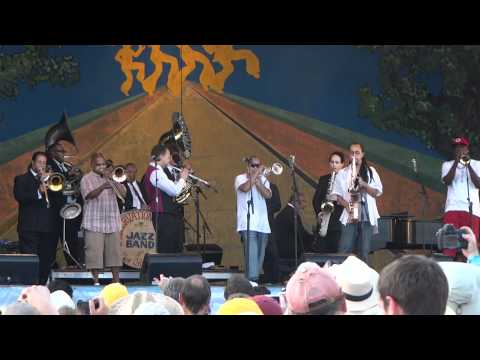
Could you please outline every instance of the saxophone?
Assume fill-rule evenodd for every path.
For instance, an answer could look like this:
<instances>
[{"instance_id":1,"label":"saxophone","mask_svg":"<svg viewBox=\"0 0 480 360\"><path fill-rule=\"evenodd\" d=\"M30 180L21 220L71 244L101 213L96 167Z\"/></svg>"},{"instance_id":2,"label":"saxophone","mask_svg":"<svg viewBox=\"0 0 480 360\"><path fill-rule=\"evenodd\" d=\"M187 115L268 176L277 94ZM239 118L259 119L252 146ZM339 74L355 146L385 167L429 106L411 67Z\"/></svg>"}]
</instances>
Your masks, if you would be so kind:
<instances>
[{"instance_id":1,"label":"saxophone","mask_svg":"<svg viewBox=\"0 0 480 360\"><path fill-rule=\"evenodd\" d=\"M334 203L329 200L329 196L332 192L335 181L336 176L336 172L332 172L329 182L325 201L321 205L321 211L319 215L320 220L319 223L319 233L320 237L325 237L327 233L330 217L334 210Z\"/></svg>"},{"instance_id":2,"label":"saxophone","mask_svg":"<svg viewBox=\"0 0 480 360\"><path fill-rule=\"evenodd\" d=\"M358 182L358 176L356 168L356 160L353 156L352 164L352 168L350 182L350 186L348 190L350 194L349 211L349 218L348 223L357 223L359 220L359 216L361 195Z\"/></svg>"}]
</instances>

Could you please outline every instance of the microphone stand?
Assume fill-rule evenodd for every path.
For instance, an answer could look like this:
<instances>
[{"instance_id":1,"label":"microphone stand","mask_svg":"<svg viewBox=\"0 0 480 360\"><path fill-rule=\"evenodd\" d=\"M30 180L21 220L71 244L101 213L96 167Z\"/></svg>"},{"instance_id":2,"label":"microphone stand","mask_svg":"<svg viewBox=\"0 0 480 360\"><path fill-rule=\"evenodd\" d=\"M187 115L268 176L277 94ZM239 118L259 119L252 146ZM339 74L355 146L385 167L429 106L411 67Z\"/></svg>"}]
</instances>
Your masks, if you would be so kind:
<instances>
[{"instance_id":1,"label":"microphone stand","mask_svg":"<svg viewBox=\"0 0 480 360\"><path fill-rule=\"evenodd\" d=\"M414 164L414 171L416 176L417 182L421 185L421 189L418 193L422 195L422 216L422 220L425 221L425 213L428 202L428 194L426 190L426 188L421 179L419 173L417 169L416 162ZM425 234L425 226L423 226L423 233L422 235L423 239L422 243L423 247L423 251L425 252L425 243L426 239Z\"/></svg>"},{"instance_id":2,"label":"microphone stand","mask_svg":"<svg viewBox=\"0 0 480 360\"><path fill-rule=\"evenodd\" d=\"M250 198L247 202L247 235L245 240L244 238L246 250L245 251L245 256L246 258L245 265L246 276L250 281L249 276L249 251L250 229L250 207L252 210L252 214L254 214L253 192L253 188L254 184L252 182L251 177L250 180L251 185L250 194Z\"/></svg>"},{"instance_id":3,"label":"microphone stand","mask_svg":"<svg viewBox=\"0 0 480 360\"><path fill-rule=\"evenodd\" d=\"M469 169L470 163L469 163L464 167L466 167L466 171L467 187L467 200L469 204L469 208L470 224L470 228L473 229L473 203L470 198L469 183Z\"/></svg>"},{"instance_id":4,"label":"microphone stand","mask_svg":"<svg viewBox=\"0 0 480 360\"><path fill-rule=\"evenodd\" d=\"M155 197L156 195L155 204L155 232L157 253L159 253L159 248L158 229L158 220L159 214L158 209L159 195L158 178L158 174L157 161L155 158L154 162L155 170Z\"/></svg>"},{"instance_id":5,"label":"microphone stand","mask_svg":"<svg viewBox=\"0 0 480 360\"><path fill-rule=\"evenodd\" d=\"M295 158L291 154L290 159L290 163L292 179L294 198L294 237L295 259L295 270L298 266L298 189L296 180L295 165Z\"/></svg>"}]
</instances>

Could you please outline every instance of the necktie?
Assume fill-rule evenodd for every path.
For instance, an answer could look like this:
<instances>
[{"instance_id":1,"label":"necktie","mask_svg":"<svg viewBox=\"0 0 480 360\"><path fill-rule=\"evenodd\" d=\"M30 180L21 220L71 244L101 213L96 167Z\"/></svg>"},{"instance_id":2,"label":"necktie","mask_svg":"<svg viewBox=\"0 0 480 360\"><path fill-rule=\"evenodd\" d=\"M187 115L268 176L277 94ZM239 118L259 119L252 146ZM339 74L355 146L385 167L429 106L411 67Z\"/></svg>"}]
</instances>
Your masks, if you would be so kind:
<instances>
[{"instance_id":1,"label":"necktie","mask_svg":"<svg viewBox=\"0 0 480 360\"><path fill-rule=\"evenodd\" d=\"M131 185L133 190L141 203L145 205L145 201L144 201L142 196L140 196L140 195L136 189L136 188L134 184L136 183L132 182Z\"/></svg>"}]
</instances>

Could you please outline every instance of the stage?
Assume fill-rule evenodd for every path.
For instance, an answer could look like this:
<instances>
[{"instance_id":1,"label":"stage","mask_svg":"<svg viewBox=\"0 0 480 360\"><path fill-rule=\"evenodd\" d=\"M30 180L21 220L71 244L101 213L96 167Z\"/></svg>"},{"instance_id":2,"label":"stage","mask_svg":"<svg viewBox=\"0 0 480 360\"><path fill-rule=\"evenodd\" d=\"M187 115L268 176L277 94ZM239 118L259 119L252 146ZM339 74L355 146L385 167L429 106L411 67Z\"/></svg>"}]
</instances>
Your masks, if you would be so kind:
<instances>
[{"instance_id":1,"label":"stage","mask_svg":"<svg viewBox=\"0 0 480 360\"><path fill-rule=\"evenodd\" d=\"M15 302L18 298L25 286L0 286L0 310L3 310L8 305ZM75 304L79 300L86 301L98 295L104 286L100 286L72 285L73 291L73 297ZM215 315L219 308L224 302L224 286L212 286L211 289L212 293L211 302L211 313ZM128 290L130 294L136 291L146 291L156 293L162 293L161 289L157 286L131 286L127 284ZM278 296L281 291L281 286L268 286L272 296Z\"/></svg>"}]
</instances>

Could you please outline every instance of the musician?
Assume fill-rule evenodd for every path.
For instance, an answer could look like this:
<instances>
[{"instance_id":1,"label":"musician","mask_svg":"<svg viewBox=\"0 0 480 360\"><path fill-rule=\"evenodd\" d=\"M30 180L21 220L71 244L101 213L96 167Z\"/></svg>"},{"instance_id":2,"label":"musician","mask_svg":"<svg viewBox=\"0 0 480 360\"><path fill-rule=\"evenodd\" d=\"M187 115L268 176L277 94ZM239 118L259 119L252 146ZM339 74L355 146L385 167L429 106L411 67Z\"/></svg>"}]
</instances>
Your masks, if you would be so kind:
<instances>
[{"instance_id":1,"label":"musician","mask_svg":"<svg viewBox=\"0 0 480 360\"><path fill-rule=\"evenodd\" d=\"M479 233L480 208L479 199L479 195L480 181L479 177L480 171L480 161L474 160L470 160L469 153L469 142L466 138L460 137L452 139L453 160L442 163L442 181L448 188L444 216L442 221L446 224L452 224L457 228L464 226L470 226L478 239ZM457 252L453 249L445 249L444 253L449 256L455 256ZM469 199L472 204L472 216L470 216ZM468 178L468 187L467 184L467 176Z\"/></svg>"},{"instance_id":2,"label":"musician","mask_svg":"<svg viewBox=\"0 0 480 360\"><path fill-rule=\"evenodd\" d=\"M329 165L331 172L319 178L317 187L312 201L313 207L317 216L319 225L321 222L321 217L322 213L321 206L325 201L331 201L334 205L334 209L329 220L327 233L323 238L319 238L317 249L319 252L330 253L335 253L337 252L342 229L342 225L340 221L340 217L343 211L343 207L336 201L336 196L331 194L327 194L329 187L333 187L334 183L333 174L338 175L338 173L344 166L344 153L335 151L329 156Z\"/></svg>"},{"instance_id":3,"label":"musician","mask_svg":"<svg viewBox=\"0 0 480 360\"><path fill-rule=\"evenodd\" d=\"M175 145L166 145L169 149L171 154L171 158L170 162L165 169L168 178L176 183L179 180L180 176L179 172L174 169L174 167L179 168L184 167L190 171L192 170L190 164L182 164L182 161L178 147ZM185 242L185 218L184 205L176 203L173 204L176 206L176 212L178 217L179 225L179 230L180 242L182 245L182 249Z\"/></svg>"},{"instance_id":4,"label":"musician","mask_svg":"<svg viewBox=\"0 0 480 360\"><path fill-rule=\"evenodd\" d=\"M302 213L306 206L306 200L303 193L298 193L297 197L297 201L295 201L295 196L291 195L288 204L275 216L274 226L279 254L280 258L290 260L295 259L295 240L294 215L295 207L297 210L297 234L298 238L297 247L297 258L301 263L305 252L311 251L314 238L304 227L301 217Z\"/></svg>"},{"instance_id":5,"label":"musician","mask_svg":"<svg viewBox=\"0 0 480 360\"><path fill-rule=\"evenodd\" d=\"M48 196L49 202L52 192L41 182L41 178L45 176L47 163L47 155L43 152L34 152L31 162L26 173L15 177L14 184L14 196L19 205L17 230L19 239L20 252L23 254L38 254L40 263L39 278L40 284L44 284L47 282L51 267L55 259L58 236L57 216L56 209L50 201L50 208L47 201L46 192Z\"/></svg>"},{"instance_id":6,"label":"musician","mask_svg":"<svg viewBox=\"0 0 480 360\"><path fill-rule=\"evenodd\" d=\"M348 253L355 252L363 261L368 262L368 256L370 249L372 235L378 232L378 223L379 215L376 203L376 198L382 195L383 187L379 176L375 168L368 165L364 150L363 145L358 143L352 143L349 148L351 157L353 161L351 165L339 171L334 186L332 194L337 195L337 202L344 207L340 220L343 226L339 247L339 253ZM358 205L358 219L355 218L355 204L351 203L351 195L350 190L355 187L360 193L360 201ZM354 173L358 176L352 176L353 162L355 163Z\"/></svg>"},{"instance_id":7,"label":"musician","mask_svg":"<svg viewBox=\"0 0 480 360\"><path fill-rule=\"evenodd\" d=\"M181 192L185 185L189 173L189 169L183 169L180 173L178 182L172 181L173 175L168 171L167 167L171 162L171 155L169 149L164 145L159 144L153 147L151 154L152 162L150 163L144 176L144 185L147 195L149 203L148 204L152 212L152 221L157 234L157 252L162 253L177 253L182 252L183 248L181 232L182 226L174 200ZM167 172L170 174L168 177Z\"/></svg>"},{"instance_id":8,"label":"musician","mask_svg":"<svg viewBox=\"0 0 480 360\"><path fill-rule=\"evenodd\" d=\"M246 255L247 253L246 248L248 243L248 257L246 260L248 271L246 275L249 280L254 281L258 281L260 271L262 267L269 233L271 233L270 226L268 220L268 214L265 200L271 198L272 194L269 182L263 174L265 169L258 157L254 156L246 159L247 165L246 173L241 174L236 177L234 185L236 191L237 203L237 232L239 232L242 238ZM247 234L247 225L248 201L253 200L253 207L250 208L250 233ZM249 241L246 241L247 237Z\"/></svg>"},{"instance_id":9,"label":"musician","mask_svg":"<svg viewBox=\"0 0 480 360\"><path fill-rule=\"evenodd\" d=\"M80 186L82 195L85 203L84 209L82 226L85 230L85 257L87 270L91 270L95 285L99 285L98 279L99 271L105 268L110 268L113 276L113 282L119 282L119 271L123 263L120 245L121 220L116 198L120 195L125 199L126 193L125 186L110 179L112 175L111 168L107 168L107 163L103 155L99 153L94 153L91 158L91 165L92 171L87 174L82 178Z\"/></svg>"},{"instance_id":10,"label":"musician","mask_svg":"<svg viewBox=\"0 0 480 360\"><path fill-rule=\"evenodd\" d=\"M59 141L47 149L47 165L51 167L52 171L62 174L67 179L71 179L76 177L80 178L81 174L78 169L73 168L72 165L65 162L65 154L66 152L63 146ZM73 219L69 219L65 220L65 240L72 256L74 258L82 264L84 261L84 245L83 238L79 238L78 234L80 230L82 221L82 216L80 215ZM57 211L57 216L59 236L63 239L63 219L60 214L60 211L67 202L67 197L63 195L62 191L52 193L52 198L54 206ZM83 206L83 200L79 193L72 196L74 199L80 206ZM75 262L68 256L64 256L69 266L75 265Z\"/></svg>"},{"instance_id":11,"label":"musician","mask_svg":"<svg viewBox=\"0 0 480 360\"><path fill-rule=\"evenodd\" d=\"M126 166L126 173L127 179L124 184L127 190L127 194L125 202L125 210L127 211L137 209L143 209L148 208L146 200L146 193L144 188L143 183L137 181L136 178L137 170L136 165L132 163L128 163Z\"/></svg>"}]
</instances>

